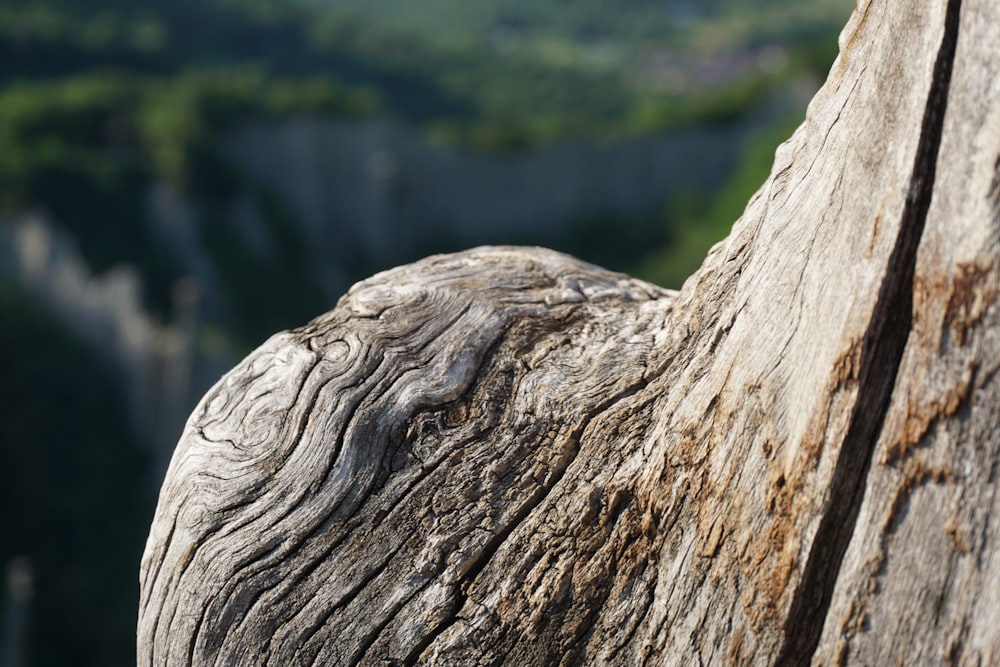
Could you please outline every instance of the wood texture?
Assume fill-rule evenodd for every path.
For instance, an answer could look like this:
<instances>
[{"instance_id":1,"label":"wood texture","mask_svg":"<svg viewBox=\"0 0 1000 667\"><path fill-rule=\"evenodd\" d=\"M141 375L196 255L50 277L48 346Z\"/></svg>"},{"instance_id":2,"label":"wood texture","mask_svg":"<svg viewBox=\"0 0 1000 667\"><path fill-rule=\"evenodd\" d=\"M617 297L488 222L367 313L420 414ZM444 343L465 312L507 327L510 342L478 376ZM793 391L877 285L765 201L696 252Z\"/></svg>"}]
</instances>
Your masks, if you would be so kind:
<instances>
[{"instance_id":1,"label":"wood texture","mask_svg":"<svg viewBox=\"0 0 1000 667\"><path fill-rule=\"evenodd\" d=\"M933 197L917 256L914 295L914 321L885 424L878 441L857 526L842 567L816 662L824 664L895 664L1000 665L1000 495L997 488L1000 459L1000 329L998 256L1000 249L1000 3L965 1L959 17L957 48L940 144Z\"/></svg>"},{"instance_id":2,"label":"wood texture","mask_svg":"<svg viewBox=\"0 0 1000 667\"><path fill-rule=\"evenodd\" d=\"M538 248L486 248L432 258L373 277L351 289L334 310L302 328L276 335L212 388L188 422L167 474L141 566L139 664L513 664L996 664L1000 659L1000 606L996 477L1000 446L1000 320L997 263L1000 247L1000 15L995 0L862 1L841 36L841 55L797 133L779 149L771 175L725 241L714 247L700 269L677 294Z\"/></svg>"}]
</instances>

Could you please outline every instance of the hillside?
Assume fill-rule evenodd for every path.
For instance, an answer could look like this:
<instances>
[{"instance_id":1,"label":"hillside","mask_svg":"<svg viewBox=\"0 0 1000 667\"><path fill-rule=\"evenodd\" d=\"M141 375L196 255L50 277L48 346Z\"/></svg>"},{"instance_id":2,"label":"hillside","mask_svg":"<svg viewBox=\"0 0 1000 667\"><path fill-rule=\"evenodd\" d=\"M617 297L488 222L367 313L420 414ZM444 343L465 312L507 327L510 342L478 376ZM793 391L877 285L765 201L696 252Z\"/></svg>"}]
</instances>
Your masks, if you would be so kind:
<instances>
[{"instance_id":1,"label":"hillside","mask_svg":"<svg viewBox=\"0 0 1000 667\"><path fill-rule=\"evenodd\" d=\"M129 664L134 572L121 564L138 552L159 474L191 405L221 371L274 331L301 324L331 306L349 283L394 264L477 243L538 243L677 286L738 214L739 203L764 179L776 144L802 118L802 101L824 75L836 51L835 35L851 3L825 0L804 9L791 2L767 2L750 18L733 3L582 2L451 2L431 0L420 6L396 1L168 0L0 0L0 291L4 340L17 345L18 361L8 378L0 469L8 472L0 524L0 566L16 555L27 555L37 571L28 645L32 664ZM79 531L65 544L44 529L63 515ZM61 644L67 609L90 620ZM71 406L49 422L44 405ZM89 531L107 516L115 530ZM40 488L59 489L37 501Z\"/></svg>"}]
</instances>

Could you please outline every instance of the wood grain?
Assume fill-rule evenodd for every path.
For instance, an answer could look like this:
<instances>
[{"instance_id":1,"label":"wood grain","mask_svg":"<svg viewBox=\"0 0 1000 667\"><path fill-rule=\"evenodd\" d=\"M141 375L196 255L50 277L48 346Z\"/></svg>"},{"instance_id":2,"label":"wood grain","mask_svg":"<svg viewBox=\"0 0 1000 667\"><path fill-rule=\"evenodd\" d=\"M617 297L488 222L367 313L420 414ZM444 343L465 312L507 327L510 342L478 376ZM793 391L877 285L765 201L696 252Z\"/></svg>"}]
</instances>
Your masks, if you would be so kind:
<instances>
[{"instance_id":1,"label":"wood grain","mask_svg":"<svg viewBox=\"0 0 1000 667\"><path fill-rule=\"evenodd\" d=\"M772 173L729 235L678 294L538 248L481 248L397 268L358 284L326 315L267 341L207 394L188 422L167 474L141 566L140 665L438 664L442 665L941 664L996 664L1000 657L996 470L1000 453L998 258L1000 254L1000 107L1000 13L994 0L862 0L841 37L841 54L798 131L778 151Z\"/></svg>"}]
</instances>

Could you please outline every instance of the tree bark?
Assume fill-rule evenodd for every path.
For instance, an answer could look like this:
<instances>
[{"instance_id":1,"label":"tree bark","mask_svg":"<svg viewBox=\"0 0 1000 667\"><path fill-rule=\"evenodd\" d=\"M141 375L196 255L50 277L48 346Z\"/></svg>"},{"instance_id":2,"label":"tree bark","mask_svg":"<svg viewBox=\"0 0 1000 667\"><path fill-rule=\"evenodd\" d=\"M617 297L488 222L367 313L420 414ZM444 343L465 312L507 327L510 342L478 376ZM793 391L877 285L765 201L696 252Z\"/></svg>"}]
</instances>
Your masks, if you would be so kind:
<instances>
[{"instance_id":1,"label":"tree bark","mask_svg":"<svg viewBox=\"0 0 1000 667\"><path fill-rule=\"evenodd\" d=\"M353 287L334 310L301 328L276 335L219 382L195 409L174 454L141 562L139 664L513 664L823 664L1000 664L1000 497L996 488L1000 445L1000 5L994 0L862 0L841 36L841 54L795 135L778 150L773 171L727 239L715 247L678 294L538 248L484 248L426 260L378 275Z\"/></svg>"}]
</instances>

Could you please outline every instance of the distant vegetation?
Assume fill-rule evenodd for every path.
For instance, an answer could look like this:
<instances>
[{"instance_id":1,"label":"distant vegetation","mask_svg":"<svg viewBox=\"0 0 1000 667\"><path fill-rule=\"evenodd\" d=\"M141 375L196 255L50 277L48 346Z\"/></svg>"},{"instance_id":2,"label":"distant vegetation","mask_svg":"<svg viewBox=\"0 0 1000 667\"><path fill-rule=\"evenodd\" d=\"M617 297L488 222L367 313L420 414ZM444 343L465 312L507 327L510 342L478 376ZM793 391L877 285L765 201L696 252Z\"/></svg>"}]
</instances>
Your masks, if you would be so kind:
<instances>
[{"instance_id":1,"label":"distant vegetation","mask_svg":"<svg viewBox=\"0 0 1000 667\"><path fill-rule=\"evenodd\" d=\"M735 2L541 2L514 0L468 3L434 0L417 5L401 0L153 0L143 3L109 0L5 0L0 6L0 213L41 206L70 228L97 271L126 260L144 267L153 307L163 310L173 273L140 224L122 225L123 220L141 220L143 183L169 181L211 197L224 196L235 174L218 157L213 139L238 120L309 112L345 116L388 115L421 129L434 140L484 151L511 151L572 136L611 139L694 124L719 123L738 117L795 76L823 76L836 50L832 34L844 17L846 0L822 0L805 7L783 0L769 0L748 14ZM684 57L707 62L684 73Z\"/></svg>"},{"instance_id":2,"label":"distant vegetation","mask_svg":"<svg viewBox=\"0 0 1000 667\"><path fill-rule=\"evenodd\" d=\"M426 0L418 4L405 0L296 0L297 4L327 10L414 35L422 41L441 48L468 49L487 43L497 50L523 50L535 59L573 64L581 68L618 69L648 49L669 49L684 52L742 48L776 42L784 43L818 35L827 35L841 27L851 6L839 0L818 0L808 3L794 3L783 0L760 0L751 7L737 0L587 0L544 2L533 0L485 0L473 3L462 3L451 0Z\"/></svg>"},{"instance_id":3,"label":"distant vegetation","mask_svg":"<svg viewBox=\"0 0 1000 667\"><path fill-rule=\"evenodd\" d=\"M823 78L836 52L835 36L852 4L847 0L763 0L749 13L737 0L579 0L148 0L0 0L0 217L40 209L71 231L89 265L98 273L124 261L140 268L149 308L165 318L179 271L148 231L145 197L151 184L165 182L195 197L210 210L247 184L219 154L216 139L239 121L307 114L392 118L439 142L477 151L514 151L575 136L603 141L697 124L724 123L745 113L799 77ZM8 285L0 284L0 340L14 356L4 371L0 473L0 565L21 552L35 560L39 583L30 648L33 665L131 664L138 555L151 510L144 450L122 424L105 370L49 316ZM578 220L572 238L550 240L554 246L676 287L695 268L709 245L723 236L767 173L775 146L801 118L798 114L761 136L742 157L742 166L722 192L688 193L654 216ZM296 324L327 306L302 260L303 242L283 205L265 192L254 191L279 250L277 260L254 256L209 221L201 239L222 273L233 313L225 334L241 348L280 328ZM612 243L596 232L616 229ZM362 256L353 270L371 270Z\"/></svg>"},{"instance_id":4,"label":"distant vegetation","mask_svg":"<svg viewBox=\"0 0 1000 667\"><path fill-rule=\"evenodd\" d=\"M7 0L0 10L0 82L42 78L83 91L98 78L107 78L101 90L89 93L116 107L138 95L160 109L159 118L179 114L174 128L146 115L153 142L193 139L197 98L213 97L214 107L203 109L206 127L234 114L327 110L389 114L430 130L435 137L488 150L517 147L572 135L611 137L625 133L639 133L737 114L778 84L808 67L824 74L833 40L826 39L820 59L811 54L817 31L827 35L842 23L844 0L823 0L803 9L789 2L768 2L749 17L724 3L623 2L621 8L602 2L573 3L506 1L467 3L439 0L416 4L397 0L300 0L297 5L277 0L217 0L206 2L159 0L138 5L112 0L89 0L85 5L67 0ZM708 80L696 72L679 81L662 81L657 69L676 70L676 61L717 41L728 45L729 62L718 62ZM768 44L786 54L761 64L755 61ZM160 167L177 170L178 158L160 156ZM309 4L330 10L316 14Z\"/></svg>"}]
</instances>

